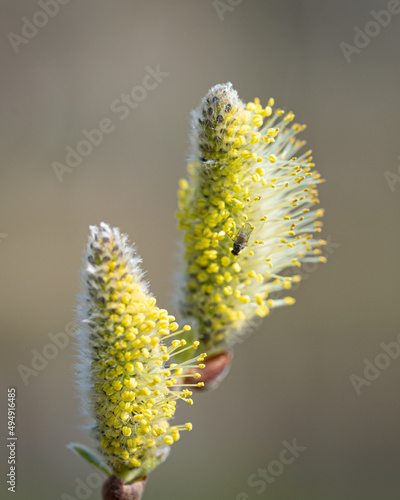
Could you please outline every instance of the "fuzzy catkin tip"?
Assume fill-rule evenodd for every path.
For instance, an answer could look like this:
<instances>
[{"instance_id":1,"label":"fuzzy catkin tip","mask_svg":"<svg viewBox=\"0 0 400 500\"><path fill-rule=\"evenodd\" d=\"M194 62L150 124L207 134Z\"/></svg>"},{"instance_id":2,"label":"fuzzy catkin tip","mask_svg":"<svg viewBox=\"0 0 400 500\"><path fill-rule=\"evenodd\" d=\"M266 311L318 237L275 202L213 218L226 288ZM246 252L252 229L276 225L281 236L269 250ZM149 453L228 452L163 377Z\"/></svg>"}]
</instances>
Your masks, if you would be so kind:
<instances>
[{"instance_id":1,"label":"fuzzy catkin tip","mask_svg":"<svg viewBox=\"0 0 400 500\"><path fill-rule=\"evenodd\" d=\"M238 126L236 126L244 106L237 93L233 88L231 83L227 83L214 86L207 94L204 98L201 104L192 114L192 121L193 133L192 137L193 153L204 161L221 160L228 157L229 153L233 150L235 140L239 132Z\"/></svg>"}]
</instances>

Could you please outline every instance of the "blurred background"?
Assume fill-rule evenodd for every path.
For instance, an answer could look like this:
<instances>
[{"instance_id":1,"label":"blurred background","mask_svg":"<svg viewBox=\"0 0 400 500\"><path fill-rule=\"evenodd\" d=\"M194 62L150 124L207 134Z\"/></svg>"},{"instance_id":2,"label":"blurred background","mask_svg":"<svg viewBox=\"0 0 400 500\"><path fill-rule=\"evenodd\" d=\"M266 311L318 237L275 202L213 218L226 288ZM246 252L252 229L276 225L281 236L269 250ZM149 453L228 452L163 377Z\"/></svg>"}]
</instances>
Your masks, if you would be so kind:
<instances>
[{"instance_id":1,"label":"blurred background","mask_svg":"<svg viewBox=\"0 0 400 500\"><path fill-rule=\"evenodd\" d=\"M173 309L174 271L179 263L177 248L180 237L174 217L178 179L185 175L189 114L212 85L231 80L244 102L259 96L264 106L270 96L309 127L303 134L326 183L320 186L321 207L326 209L322 236L329 239L328 263L306 269L293 306L276 310L246 341L237 346L230 374L217 391L196 396L194 407L179 405L176 422L193 421L195 431L184 434L166 462L152 473L143 499L322 500L390 500L399 498L399 395L400 359L389 359L381 345L395 342L400 350L399 305L400 114L399 77L400 9L395 0L334 1L190 0L108 2L104 0L63 3L2 0L0 21L1 43L1 154L0 217L1 351L2 499L11 497L6 485L6 419L7 387L17 388L17 499L101 498L91 467L64 447L71 440L91 444L82 429L72 371L75 353L72 339L55 353L49 351L50 335L65 331L72 320L80 284L79 271L89 225L105 221L127 233L140 251L152 290L162 307ZM65 168L68 145L73 150L105 118L109 130L98 142L77 166ZM135 107L122 109L123 96L142 84L152 71L157 73L158 84L144 93L136 89ZM291 464L280 466L276 461L285 444L295 441L303 449ZM50 359L38 367L33 358L44 350ZM369 370L370 381L363 375L367 360L376 363L382 367ZM265 469L273 481L259 479ZM79 490L80 481L93 485Z\"/></svg>"}]
</instances>

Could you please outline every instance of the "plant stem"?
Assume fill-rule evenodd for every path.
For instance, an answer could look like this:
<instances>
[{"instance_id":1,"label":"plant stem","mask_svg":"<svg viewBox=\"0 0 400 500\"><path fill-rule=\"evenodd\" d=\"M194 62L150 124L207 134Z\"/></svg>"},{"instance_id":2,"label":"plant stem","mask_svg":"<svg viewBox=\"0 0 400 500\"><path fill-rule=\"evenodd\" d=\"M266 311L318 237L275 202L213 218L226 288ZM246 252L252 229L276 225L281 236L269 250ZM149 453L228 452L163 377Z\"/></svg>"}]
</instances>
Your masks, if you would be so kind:
<instances>
[{"instance_id":1,"label":"plant stem","mask_svg":"<svg viewBox=\"0 0 400 500\"><path fill-rule=\"evenodd\" d=\"M127 484L125 482L122 478L112 475L104 482L102 490L103 500L141 500L147 480L147 476L140 479L133 483Z\"/></svg>"}]
</instances>

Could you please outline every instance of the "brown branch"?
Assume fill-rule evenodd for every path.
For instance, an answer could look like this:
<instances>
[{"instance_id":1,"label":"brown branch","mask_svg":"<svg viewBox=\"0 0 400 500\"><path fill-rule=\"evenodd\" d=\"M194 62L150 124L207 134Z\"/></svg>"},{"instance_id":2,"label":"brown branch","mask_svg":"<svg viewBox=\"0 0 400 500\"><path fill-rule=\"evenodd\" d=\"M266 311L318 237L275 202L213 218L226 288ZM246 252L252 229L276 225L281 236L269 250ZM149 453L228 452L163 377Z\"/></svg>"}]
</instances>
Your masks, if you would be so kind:
<instances>
[{"instance_id":1,"label":"brown branch","mask_svg":"<svg viewBox=\"0 0 400 500\"><path fill-rule=\"evenodd\" d=\"M126 484L124 480L113 475L112 474L105 482L102 489L103 500L141 500L147 480L147 476L144 477L133 483Z\"/></svg>"}]
</instances>

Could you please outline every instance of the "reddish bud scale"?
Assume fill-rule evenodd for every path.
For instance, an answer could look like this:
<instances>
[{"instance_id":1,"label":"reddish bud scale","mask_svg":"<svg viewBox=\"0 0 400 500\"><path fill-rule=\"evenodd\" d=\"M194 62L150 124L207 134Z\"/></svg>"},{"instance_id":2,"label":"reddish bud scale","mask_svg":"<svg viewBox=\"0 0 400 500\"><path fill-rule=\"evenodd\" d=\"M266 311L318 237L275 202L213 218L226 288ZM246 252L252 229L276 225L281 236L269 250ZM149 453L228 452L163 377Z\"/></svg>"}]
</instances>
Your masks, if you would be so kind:
<instances>
[{"instance_id":1,"label":"reddish bud scale","mask_svg":"<svg viewBox=\"0 0 400 500\"><path fill-rule=\"evenodd\" d=\"M212 357L208 358L204 361L205 367L199 372L202 377L195 379L198 382L204 382L204 386L200 387L192 387L196 390L211 390L216 388L229 372L230 366L233 356L233 351L229 350L218 354ZM193 379L190 375L196 372L196 369L192 369L187 372L187 375L184 379L184 383L190 384Z\"/></svg>"}]
</instances>

